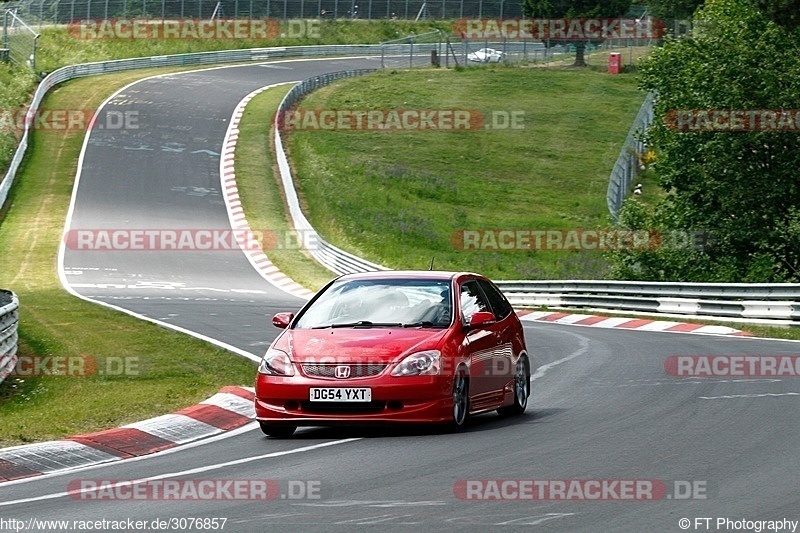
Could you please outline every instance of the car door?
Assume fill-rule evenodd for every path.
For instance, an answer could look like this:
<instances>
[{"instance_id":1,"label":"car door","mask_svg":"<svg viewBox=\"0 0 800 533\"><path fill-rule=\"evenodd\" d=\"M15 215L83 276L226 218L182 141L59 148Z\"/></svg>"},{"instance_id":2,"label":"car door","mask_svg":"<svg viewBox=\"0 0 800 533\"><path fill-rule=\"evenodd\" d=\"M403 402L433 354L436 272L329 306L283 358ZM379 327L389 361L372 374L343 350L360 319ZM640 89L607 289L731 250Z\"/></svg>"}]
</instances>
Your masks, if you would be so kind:
<instances>
[{"instance_id":1,"label":"car door","mask_svg":"<svg viewBox=\"0 0 800 533\"><path fill-rule=\"evenodd\" d=\"M465 339L466 349L470 362L470 395L474 408L480 408L480 404L491 399L498 387L498 381L495 375L495 368L499 339L495 328L496 322L466 329ZM488 300L481 289L476 279L467 279L460 284L459 299L460 312L463 327L467 328L473 315L478 312L493 312Z\"/></svg>"},{"instance_id":2,"label":"car door","mask_svg":"<svg viewBox=\"0 0 800 533\"><path fill-rule=\"evenodd\" d=\"M519 340L515 339L518 329L512 326L513 321L516 321L516 317L511 316L514 312L513 308L495 285L486 279L479 279L478 282L494 312L497 322L493 328L498 337L498 344L493 364L494 378L493 382L495 387L501 388L513 380L516 362L515 345L519 345Z\"/></svg>"}]
</instances>

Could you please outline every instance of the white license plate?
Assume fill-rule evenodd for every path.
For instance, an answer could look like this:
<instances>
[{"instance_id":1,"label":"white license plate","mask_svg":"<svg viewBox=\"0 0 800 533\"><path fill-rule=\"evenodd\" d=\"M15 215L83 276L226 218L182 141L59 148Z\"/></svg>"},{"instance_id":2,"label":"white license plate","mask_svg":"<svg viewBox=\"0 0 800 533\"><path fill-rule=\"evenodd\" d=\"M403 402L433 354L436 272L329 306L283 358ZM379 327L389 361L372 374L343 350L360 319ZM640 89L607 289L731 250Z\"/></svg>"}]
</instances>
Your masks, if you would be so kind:
<instances>
[{"instance_id":1,"label":"white license plate","mask_svg":"<svg viewBox=\"0 0 800 533\"><path fill-rule=\"evenodd\" d=\"M310 401L339 402L371 402L371 388L349 388L337 387L335 388L310 388Z\"/></svg>"}]
</instances>

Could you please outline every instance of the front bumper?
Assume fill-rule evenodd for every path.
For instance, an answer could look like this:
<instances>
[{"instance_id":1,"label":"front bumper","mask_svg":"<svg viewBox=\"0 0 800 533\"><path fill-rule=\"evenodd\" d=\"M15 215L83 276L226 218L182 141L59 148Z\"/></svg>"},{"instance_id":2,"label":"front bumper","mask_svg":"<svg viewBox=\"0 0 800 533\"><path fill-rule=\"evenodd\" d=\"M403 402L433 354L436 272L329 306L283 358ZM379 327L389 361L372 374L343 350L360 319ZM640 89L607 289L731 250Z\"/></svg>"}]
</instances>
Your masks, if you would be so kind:
<instances>
[{"instance_id":1,"label":"front bumper","mask_svg":"<svg viewBox=\"0 0 800 533\"><path fill-rule=\"evenodd\" d=\"M328 425L370 423L433 423L450 421L453 415L452 377L436 376L393 377L383 376L376 378L345 380L314 379L302 376L280 377L257 374L255 404L256 418L260 421L282 424L301 425ZM371 389L372 402L313 402L309 400L311 387L367 387Z\"/></svg>"}]
</instances>

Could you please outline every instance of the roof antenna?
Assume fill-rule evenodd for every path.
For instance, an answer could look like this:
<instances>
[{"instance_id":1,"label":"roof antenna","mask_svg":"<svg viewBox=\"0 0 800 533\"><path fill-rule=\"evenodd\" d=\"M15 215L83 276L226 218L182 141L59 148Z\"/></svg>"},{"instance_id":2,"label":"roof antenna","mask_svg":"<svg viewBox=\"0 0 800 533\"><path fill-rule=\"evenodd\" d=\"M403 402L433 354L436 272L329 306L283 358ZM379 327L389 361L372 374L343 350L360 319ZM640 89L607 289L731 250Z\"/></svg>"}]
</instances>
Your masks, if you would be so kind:
<instances>
[{"instance_id":1,"label":"roof antenna","mask_svg":"<svg viewBox=\"0 0 800 533\"><path fill-rule=\"evenodd\" d=\"M429 269L431 272L433 269L435 256L433 257L432 257L430 262Z\"/></svg>"}]
</instances>

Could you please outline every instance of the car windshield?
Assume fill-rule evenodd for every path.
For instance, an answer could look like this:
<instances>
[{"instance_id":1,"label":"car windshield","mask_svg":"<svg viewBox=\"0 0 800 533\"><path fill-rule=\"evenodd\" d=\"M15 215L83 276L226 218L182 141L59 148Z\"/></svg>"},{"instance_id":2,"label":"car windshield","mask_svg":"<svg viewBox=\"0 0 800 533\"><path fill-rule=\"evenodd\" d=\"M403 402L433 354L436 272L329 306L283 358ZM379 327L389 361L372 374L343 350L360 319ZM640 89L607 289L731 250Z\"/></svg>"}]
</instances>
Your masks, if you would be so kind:
<instances>
[{"instance_id":1,"label":"car windshield","mask_svg":"<svg viewBox=\"0 0 800 533\"><path fill-rule=\"evenodd\" d=\"M452 309L449 280L399 279L375 279L373 280L354 280L334 282L302 315L294 326L298 329L351 327L446 327L451 323Z\"/></svg>"}]
</instances>

